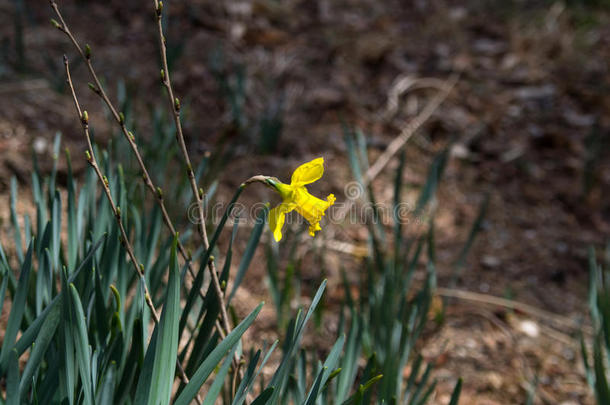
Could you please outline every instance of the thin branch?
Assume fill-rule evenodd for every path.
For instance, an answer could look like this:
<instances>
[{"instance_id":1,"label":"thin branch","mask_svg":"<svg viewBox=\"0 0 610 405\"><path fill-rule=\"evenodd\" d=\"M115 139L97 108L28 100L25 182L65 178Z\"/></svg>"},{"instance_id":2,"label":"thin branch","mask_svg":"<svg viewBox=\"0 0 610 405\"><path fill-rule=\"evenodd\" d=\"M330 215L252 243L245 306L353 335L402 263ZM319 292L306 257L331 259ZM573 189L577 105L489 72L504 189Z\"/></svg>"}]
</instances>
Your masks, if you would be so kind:
<instances>
[{"instance_id":1,"label":"thin branch","mask_svg":"<svg viewBox=\"0 0 610 405\"><path fill-rule=\"evenodd\" d=\"M135 136L127 129L124 118L119 112L107 95L99 79L91 61L91 54L90 50L87 46L84 51L71 32L62 15L55 0L50 1L51 6L59 20L59 22L56 26L59 30L65 33L82 58L86 65L92 79L95 84L90 84L91 89L99 96L109 109L113 118L120 128L132 151L136 158L142 174L142 179L147 189L153 196L161 211L163 220L171 234L176 234L176 230L165 206L164 201L163 193L160 187L155 186L147 170L135 140ZM190 255L179 239L178 241L178 250L186 264L190 275L194 280L196 276ZM198 293L203 300L205 297L205 293L201 288Z\"/></svg>"},{"instance_id":2,"label":"thin branch","mask_svg":"<svg viewBox=\"0 0 610 405\"><path fill-rule=\"evenodd\" d=\"M437 78L420 78L409 75L400 75L394 82L388 94L387 104L384 112L380 114L380 118L385 121L394 116L399 111L399 100L402 95L408 91L412 91L417 89L430 88L434 88L438 90L443 90L447 82Z\"/></svg>"},{"instance_id":3,"label":"thin branch","mask_svg":"<svg viewBox=\"0 0 610 405\"><path fill-rule=\"evenodd\" d=\"M180 119L180 104L179 99L174 96L167 59L166 46L162 23L162 17L163 3L157 0L154 0L154 4L157 22L158 34L158 39L162 64L161 76L162 82L166 90L170 109L171 109L176 129L176 138L179 145L186 168L189 180L198 210L198 221L197 228L205 250L209 249L209 243L205 223L205 218L203 206L203 200L204 194L203 189L198 188L191 162L186 146ZM219 282L218 276L215 267L214 261L211 257L208 263L208 267L213 285L218 297L222 322L227 335L231 330L224 302L224 294Z\"/></svg>"},{"instance_id":4,"label":"thin branch","mask_svg":"<svg viewBox=\"0 0 610 405\"><path fill-rule=\"evenodd\" d=\"M458 81L459 74L454 74L441 86L441 90L429 101L420 113L407 123L401 130L398 136L388 145L384 151L368 169L361 178L361 185L365 188L378 176L398 151L400 151L403 147L422 125L429 120L432 115L444 101L448 96ZM355 201L350 198L343 207L336 212L336 218L343 220L352 207Z\"/></svg>"},{"instance_id":5,"label":"thin branch","mask_svg":"<svg viewBox=\"0 0 610 405\"><path fill-rule=\"evenodd\" d=\"M437 288L436 292L442 296L456 298L473 302L483 303L515 310L525 313L529 315L543 320L547 320L559 327L566 328L572 330L580 331L581 330L588 334L593 334L592 329L588 325L583 325L572 319L553 313L546 311L524 303L495 296L457 289Z\"/></svg>"},{"instance_id":6,"label":"thin branch","mask_svg":"<svg viewBox=\"0 0 610 405\"><path fill-rule=\"evenodd\" d=\"M453 74L443 86L443 89L437 93L425 107L420 114L407 123L398 136L394 139L377 159L373 165L368 169L363 178L364 185L368 185L385 167L391 159L423 124L427 121L447 97L459 79L459 74Z\"/></svg>"},{"instance_id":7,"label":"thin branch","mask_svg":"<svg viewBox=\"0 0 610 405\"><path fill-rule=\"evenodd\" d=\"M87 143L87 159L90 165L93 169L102 185L105 194L110 205L117 223L121 236L121 243L126 250L132 264L139 277L144 289L144 295L146 303L150 310L155 324L158 324L160 319L152 301L145 277L143 264L139 264L122 222L120 207L116 205L112 196L108 179L102 173L98 164L92 144L89 129L89 120L88 113L82 109L78 101L70 74L68 58L64 55L64 64L66 75L66 81L69 86L75 107L80 120ZM180 377L183 383L187 384L189 380L178 358L176 358L176 365L179 371ZM197 402L201 405L201 400L197 397Z\"/></svg>"},{"instance_id":8,"label":"thin branch","mask_svg":"<svg viewBox=\"0 0 610 405\"><path fill-rule=\"evenodd\" d=\"M154 7L156 16L158 32L158 41L162 65L161 74L161 79L166 91L168 99L169 107L172 112L176 131L176 139L180 148L187 172L193 195L197 206L198 214L197 229L205 250L209 250L209 242L207 234L203 205L204 195L204 190L198 187L191 162L186 145L180 118L180 101L174 94L168 65L166 47L166 42L163 30L162 19L163 3L158 0L154 0ZM224 300L224 293L221 287L215 265L213 256L210 255L207 265L210 275L212 284L216 293L220 310L222 324L228 336L232 329L229 320ZM239 356L235 353L232 361L234 370L234 378L238 375L243 379L243 373Z\"/></svg>"}]
</instances>

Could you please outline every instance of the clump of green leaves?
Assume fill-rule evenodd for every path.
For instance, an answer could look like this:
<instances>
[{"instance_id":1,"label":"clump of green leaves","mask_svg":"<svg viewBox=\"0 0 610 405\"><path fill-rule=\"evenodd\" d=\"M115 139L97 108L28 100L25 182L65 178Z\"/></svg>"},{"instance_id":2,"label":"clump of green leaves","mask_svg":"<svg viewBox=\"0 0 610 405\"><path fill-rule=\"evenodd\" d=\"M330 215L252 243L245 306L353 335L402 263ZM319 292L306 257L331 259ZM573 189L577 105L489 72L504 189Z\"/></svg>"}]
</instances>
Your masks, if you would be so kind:
<instances>
[{"instance_id":1,"label":"clump of green leaves","mask_svg":"<svg viewBox=\"0 0 610 405\"><path fill-rule=\"evenodd\" d=\"M231 304L252 260L269 210L263 208L252 230L231 286L228 284L239 221L235 221L219 275L213 265L220 250L217 243L243 187L239 188L207 241L205 223L199 229L205 246L188 253L182 248L190 242L189 235L162 235L163 223L175 233L162 200L171 196L176 207L187 204L184 174L164 179L175 183L165 191L151 183L129 127L136 127L126 86L119 84L119 110L110 103L90 62L92 49L86 45L84 53L63 19L55 1L50 3L61 23L53 20L53 25L68 36L84 59L94 83L89 87L103 99L128 144L110 143L111 153L100 151L90 139L87 113L80 108L68 71L68 59L63 58L68 81L88 144L86 157L92 167L86 173L82 187L74 178L68 153L67 193L63 198L56 183L60 144L58 135L53 150L54 165L50 176L42 178L36 169L31 176L36 213L35 225L27 214L21 223L17 214L17 182L12 178L10 205L14 239L8 257L0 244L0 302L10 301L11 307L0 352L0 375L6 387L2 400L9 404L31 403L52 404L188 404L194 401L208 405L221 401L224 405L297 403L306 405L391 403L424 404L435 390L429 363L420 375L423 358L412 354L425 325L435 283L433 226L426 237L411 241L405 239L398 219L393 230L394 252L382 248L388 238L379 222L370 225L370 256L365 262L358 301L348 295L342 307L337 337L322 362L317 350L302 349L301 342L311 316L322 322L321 300L327 283L323 280L306 311L299 309L287 325L276 369L268 382L259 376L278 344L248 344L249 354L244 353L247 342L242 339L261 309L262 303L240 321ZM155 177L164 178L174 152L167 137L175 129L196 201L212 195L216 179L206 156L196 170L191 166L180 124L182 105L172 94L168 65L174 59L166 54L162 22L163 2L154 1L162 61L161 78L170 100L174 129L163 115L153 115L154 134L144 156L155 160ZM235 128L244 130L245 72L234 81L221 82L229 97ZM262 120L262 152L275 150L281 131L281 106ZM446 151L435 160L416 210L423 208L435 192L448 156ZM361 174L367 167L366 148L361 136L355 142L348 137L349 158L357 180L365 187ZM135 182L124 147L130 145L147 187L160 204L149 207L140 182ZM427 280L420 289L411 289L411 278L425 245L428 252ZM272 282L272 294L280 317L287 311L285 303L294 290L284 277L284 292L278 293L279 283ZM208 193L197 187L205 171L210 176ZM457 383L450 405L457 404L461 383ZM231 329L224 310L229 310L237 327ZM205 268L213 280L204 293ZM408 379L403 379L403 371L409 362L412 370ZM400 199L400 177L396 186L396 205ZM127 174L114 158L126 163ZM370 187L368 197L375 202Z\"/></svg>"},{"instance_id":2,"label":"clump of green leaves","mask_svg":"<svg viewBox=\"0 0 610 405\"><path fill-rule=\"evenodd\" d=\"M382 404L397 403L413 405L425 404L433 394L437 382L432 377L434 361L426 363L421 355L417 354L416 346L428 322L433 292L436 286L435 253L432 220L426 235L408 238L404 226L404 218L400 217L403 184L402 178L405 162L403 155L397 168L392 211L394 215L390 233L380 221L379 212L373 212L367 223L369 233L368 254L359 268L351 273L360 275L358 298L351 293L353 281L343 272L345 298L341 306L339 318L338 337L325 362L321 363L311 351L302 350L294 362L292 375L284 395L278 393L279 403L360 404ZM267 247L267 257L270 292L281 324L292 300L298 297L303 284L298 278L302 264L296 253L298 236L288 233L284 251L288 253L284 261L274 244ZM364 183L363 176L368 167L365 138L361 131L346 131L346 145L354 176L367 195L366 199L375 202L375 197L371 188ZM441 179L447 158L447 149L434 158L417 203L416 214L421 215L425 206L433 199ZM426 279L422 286L413 285L413 275L427 252ZM306 388L310 378L321 394L316 402L312 402ZM462 380L458 380L450 401L451 405L458 404ZM321 313L322 322L335 314ZM294 331L292 323L288 327L287 336L291 336ZM411 371L406 379L403 373L407 366ZM313 256L325 254L323 248Z\"/></svg>"},{"instance_id":3,"label":"clump of green leaves","mask_svg":"<svg viewBox=\"0 0 610 405\"><path fill-rule=\"evenodd\" d=\"M159 209L148 210L133 204L120 166L113 164L108 154L103 154L102 165L110 184L117 185L112 191L122 210L121 218L144 270L153 301L162 311L160 320L150 335L151 314L144 302L142 279L133 270L126 256L124 242L120 238L117 224L105 198L99 193L97 179L91 170L87 171L83 186L79 187L72 174L68 154L67 211L56 183L56 164L49 177L42 179L36 170L32 175L32 188L36 211L35 225L26 215L21 226L16 209L18 198L16 180L11 181L11 215L14 233L13 256L9 257L0 245L0 302L11 301L10 314L0 352L0 375L6 379L6 403L167 404L172 397L175 403L190 403L205 382L226 356L241 347L240 339L260 310L260 304L224 339L220 339L213 325L201 326L202 318L214 312L211 303L217 301L188 296L181 281L186 268L179 265L176 253L177 236L162 237ZM195 362L191 362L190 382L175 385L175 365L179 347L178 342L185 335L191 339L182 352L206 353ZM210 390L203 399L211 404L220 393ZM59 156L59 136L55 142L54 157ZM203 256L200 250L193 255L194 262ZM180 360L190 360L190 356L182 355ZM253 230L260 233L261 224ZM227 255L230 264L231 246ZM67 229L65 239L61 229ZM21 246L25 240L27 251Z\"/></svg>"},{"instance_id":4,"label":"clump of green leaves","mask_svg":"<svg viewBox=\"0 0 610 405\"><path fill-rule=\"evenodd\" d=\"M343 311L351 313L351 325L342 317L338 337L323 362L316 351L302 349L301 342L307 325L320 303L327 283L323 280L306 311L299 310L287 324L276 371L269 381L262 381L260 373L278 345L243 341L243 335L254 322L262 304L253 309L224 339L215 327L219 311L214 289L209 287L203 299L196 291L203 286L205 266L229 217L228 209L213 235L208 251L196 250L191 259L199 263L198 276L189 290L183 281L187 264L180 264L176 253L178 235L163 236L160 210L142 206L126 181L122 170L107 153L99 153L101 166L108 179L114 199L121 208L121 220L136 254L142 261L145 279L140 278L130 264L116 221L91 169L87 170L81 186L74 177L68 152L67 192L63 198L57 183L57 163L48 177L42 178L36 169L32 174L32 191L36 209L35 222L27 214L21 222L17 211L18 192L15 178L11 183L11 217L14 239L8 256L0 244L0 303L10 302L10 312L0 352L0 377L6 381L5 403L78 404L189 404L199 395L205 405L220 400L227 405L300 403L305 404L364 404L382 400L403 381L398 377L425 319L425 308L429 300L429 288L424 289L415 301L387 301L388 291L366 288L373 293L359 303L346 300ZM260 213L243 254L232 286L226 290L229 305L246 272L259 241L267 213L266 209ZM411 378L407 385L412 404L423 403L430 394L428 371L417 381ZM235 221L219 279L227 283L233 255L233 244L240 221ZM144 302L144 281L148 286L155 307L162 308L159 322L153 327L150 310ZM393 311L407 311L396 318L373 323L382 303ZM178 380L177 360L184 366L189 382ZM234 358L243 360L242 373L235 373ZM53 155L59 160L60 140L57 136ZM401 354L399 364L392 363L394 348ZM364 355L368 360L365 368L361 370L359 358ZM376 397L371 389L376 385L381 388ZM378 277L368 265L369 277ZM384 278L396 272L383 270Z\"/></svg>"},{"instance_id":5,"label":"clump of green leaves","mask_svg":"<svg viewBox=\"0 0 610 405\"><path fill-rule=\"evenodd\" d=\"M345 138L352 171L363 192L363 200L373 207L372 215L368 220L370 253L364 261L359 297L356 302L349 293L350 289L346 280L345 289L347 296L344 312L351 318L349 350L345 352L350 364L356 363L359 356L363 355L368 359L365 371L368 376L383 375L378 384L376 398L369 393L361 395L362 403L388 403L425 404L434 391L437 382L431 378L434 361L427 364L415 350L416 344L429 320L433 292L436 287L435 252L433 217L428 218L428 233L418 237L408 236L405 227L405 218L401 216L401 206L404 202L402 195L403 186L402 177L405 165L404 152L401 156L395 175L391 231L387 232L377 209L376 199L371 186L364 176L369 167L367 156L366 140L362 132L345 129ZM425 182L413 213L415 217L421 216L426 205L434 198L447 162L448 154L447 148L433 159ZM425 251L427 253L426 278L422 286L413 286L413 275ZM339 376L337 387L339 395L344 396L350 386L349 374L355 375L357 369L353 368L346 373ZM452 404L458 403L461 387L461 379L457 384L451 399ZM402 372L410 365L410 373L406 381ZM361 386L367 385L363 379Z\"/></svg>"}]
</instances>

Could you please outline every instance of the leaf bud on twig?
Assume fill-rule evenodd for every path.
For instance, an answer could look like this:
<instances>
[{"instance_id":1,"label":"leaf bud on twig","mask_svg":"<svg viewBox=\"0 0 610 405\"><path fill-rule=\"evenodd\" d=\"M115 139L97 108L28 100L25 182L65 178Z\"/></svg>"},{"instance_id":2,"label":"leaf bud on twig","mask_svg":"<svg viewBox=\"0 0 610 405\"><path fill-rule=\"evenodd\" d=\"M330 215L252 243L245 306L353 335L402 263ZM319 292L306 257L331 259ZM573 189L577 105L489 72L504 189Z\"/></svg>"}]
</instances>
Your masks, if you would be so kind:
<instances>
[{"instance_id":1,"label":"leaf bud on twig","mask_svg":"<svg viewBox=\"0 0 610 405\"><path fill-rule=\"evenodd\" d=\"M93 83L90 82L89 81L88 86L90 89L92 91L97 94L99 94L99 90L98 89Z\"/></svg>"}]
</instances>

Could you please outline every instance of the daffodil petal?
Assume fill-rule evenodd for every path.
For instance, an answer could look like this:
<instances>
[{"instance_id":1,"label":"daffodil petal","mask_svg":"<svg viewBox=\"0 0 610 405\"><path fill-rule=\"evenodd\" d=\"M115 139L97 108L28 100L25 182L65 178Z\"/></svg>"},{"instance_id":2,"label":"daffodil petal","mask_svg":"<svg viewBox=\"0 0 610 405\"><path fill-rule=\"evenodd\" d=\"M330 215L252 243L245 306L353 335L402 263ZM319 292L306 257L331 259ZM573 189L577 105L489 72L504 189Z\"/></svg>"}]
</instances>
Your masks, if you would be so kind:
<instances>
[{"instance_id":1,"label":"daffodil petal","mask_svg":"<svg viewBox=\"0 0 610 405\"><path fill-rule=\"evenodd\" d=\"M280 241L282 237L282 229L285 219L285 214L296 209L298 213L306 219L309 224L309 232L312 237L317 231L321 230L320 222L327 209L334 204L335 200L334 195L330 194L325 201L314 196L309 193L305 186L321 178L324 172L324 159L321 157L312 160L298 167L293 173L290 184L285 184L274 178L270 178L269 185L273 186L282 198L283 203L271 210L269 217L269 226L273 234L276 241Z\"/></svg>"},{"instance_id":2,"label":"daffodil petal","mask_svg":"<svg viewBox=\"0 0 610 405\"><path fill-rule=\"evenodd\" d=\"M326 211L336 201L333 193L328 196L326 201L320 199L310 194L305 187L300 187L295 190L295 208L299 214L303 216L310 224L309 231L310 235L314 236L316 231L322 230L319 224Z\"/></svg>"},{"instance_id":3,"label":"daffodil petal","mask_svg":"<svg viewBox=\"0 0 610 405\"><path fill-rule=\"evenodd\" d=\"M309 232L310 236L314 237L316 231L320 231L321 230L321 226L319 225L319 221L318 223L312 224L309 227Z\"/></svg>"},{"instance_id":4,"label":"daffodil petal","mask_svg":"<svg viewBox=\"0 0 610 405\"><path fill-rule=\"evenodd\" d=\"M324 170L324 159L320 157L308 162L303 164L296 169L293 174L291 180L291 186L300 186L312 183L321 178L323 174Z\"/></svg>"},{"instance_id":5,"label":"daffodil petal","mask_svg":"<svg viewBox=\"0 0 610 405\"><path fill-rule=\"evenodd\" d=\"M273 234L275 240L278 242L282 239L282 228L284 224L285 220L285 214L288 213L294 209L294 205L292 204L282 203L271 210L269 214L269 226Z\"/></svg>"}]
</instances>

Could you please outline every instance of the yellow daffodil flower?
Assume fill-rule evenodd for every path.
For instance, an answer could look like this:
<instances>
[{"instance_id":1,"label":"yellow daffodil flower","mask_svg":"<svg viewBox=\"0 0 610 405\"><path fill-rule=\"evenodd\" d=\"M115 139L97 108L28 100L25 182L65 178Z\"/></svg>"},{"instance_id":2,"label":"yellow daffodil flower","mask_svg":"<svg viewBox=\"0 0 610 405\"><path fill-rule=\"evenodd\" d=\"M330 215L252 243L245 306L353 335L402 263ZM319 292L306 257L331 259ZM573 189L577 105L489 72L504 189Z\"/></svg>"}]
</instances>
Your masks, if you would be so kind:
<instances>
[{"instance_id":1,"label":"yellow daffodil flower","mask_svg":"<svg viewBox=\"0 0 610 405\"><path fill-rule=\"evenodd\" d=\"M291 211L295 210L309 222L309 233L312 237L315 236L315 232L321 230L319 222L327 209L336 202L333 194L330 194L325 201L309 194L305 186L316 181L322 177L324 170L324 159L320 157L302 165L297 168L292 175L291 184L285 184L274 178L267 178L267 183L273 187L281 196L283 200L281 204L272 209L269 214L269 225L276 241L282 240L282 230L285 220L285 215Z\"/></svg>"}]
</instances>

